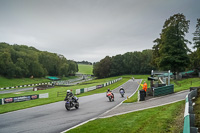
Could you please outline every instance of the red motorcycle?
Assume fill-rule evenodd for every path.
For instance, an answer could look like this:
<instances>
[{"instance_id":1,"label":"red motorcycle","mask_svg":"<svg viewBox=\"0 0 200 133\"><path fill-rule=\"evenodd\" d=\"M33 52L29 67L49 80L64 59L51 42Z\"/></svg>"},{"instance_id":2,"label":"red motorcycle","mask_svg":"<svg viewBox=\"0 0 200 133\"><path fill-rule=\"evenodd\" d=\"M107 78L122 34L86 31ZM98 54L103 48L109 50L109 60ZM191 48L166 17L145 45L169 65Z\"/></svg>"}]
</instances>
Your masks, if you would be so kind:
<instances>
[{"instance_id":1,"label":"red motorcycle","mask_svg":"<svg viewBox=\"0 0 200 133\"><path fill-rule=\"evenodd\" d=\"M114 101L114 96L112 92L108 92L107 94L107 98L108 97L110 102L113 101Z\"/></svg>"}]
</instances>

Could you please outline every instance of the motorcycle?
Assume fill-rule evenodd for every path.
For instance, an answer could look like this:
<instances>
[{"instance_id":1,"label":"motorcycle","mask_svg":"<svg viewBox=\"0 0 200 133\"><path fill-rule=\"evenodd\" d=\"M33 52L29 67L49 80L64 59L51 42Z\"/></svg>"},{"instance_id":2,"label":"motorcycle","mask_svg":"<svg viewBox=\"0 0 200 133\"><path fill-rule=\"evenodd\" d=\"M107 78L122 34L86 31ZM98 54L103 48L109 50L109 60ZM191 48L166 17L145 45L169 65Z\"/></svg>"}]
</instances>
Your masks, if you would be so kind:
<instances>
[{"instance_id":1,"label":"motorcycle","mask_svg":"<svg viewBox=\"0 0 200 133\"><path fill-rule=\"evenodd\" d=\"M107 94L107 98L108 97L110 102L113 101L114 101L114 97L112 93L110 92L108 92Z\"/></svg>"},{"instance_id":2,"label":"motorcycle","mask_svg":"<svg viewBox=\"0 0 200 133\"><path fill-rule=\"evenodd\" d=\"M124 91L122 90L120 90L120 93L123 98L124 96Z\"/></svg>"},{"instance_id":3,"label":"motorcycle","mask_svg":"<svg viewBox=\"0 0 200 133\"><path fill-rule=\"evenodd\" d=\"M77 97L71 98L73 97L66 99L65 107L68 111L72 108L75 107L77 110L79 108L79 104L78 99Z\"/></svg>"}]
</instances>

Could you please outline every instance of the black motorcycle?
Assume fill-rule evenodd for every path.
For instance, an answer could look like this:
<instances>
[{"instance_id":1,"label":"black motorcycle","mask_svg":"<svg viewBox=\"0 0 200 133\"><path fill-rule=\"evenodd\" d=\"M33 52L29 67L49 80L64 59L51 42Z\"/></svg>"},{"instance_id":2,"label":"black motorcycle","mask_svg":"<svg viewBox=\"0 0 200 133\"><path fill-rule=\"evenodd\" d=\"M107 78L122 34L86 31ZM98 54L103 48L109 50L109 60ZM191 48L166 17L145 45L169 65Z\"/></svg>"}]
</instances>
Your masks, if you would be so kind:
<instances>
[{"instance_id":1,"label":"black motorcycle","mask_svg":"<svg viewBox=\"0 0 200 133\"><path fill-rule=\"evenodd\" d=\"M121 97L124 97L124 91L122 90L120 90Z\"/></svg>"},{"instance_id":2,"label":"black motorcycle","mask_svg":"<svg viewBox=\"0 0 200 133\"><path fill-rule=\"evenodd\" d=\"M67 99L66 100L65 107L68 111L72 108L75 107L77 110L79 107L79 105L78 98L74 96L73 98L71 97Z\"/></svg>"}]
</instances>

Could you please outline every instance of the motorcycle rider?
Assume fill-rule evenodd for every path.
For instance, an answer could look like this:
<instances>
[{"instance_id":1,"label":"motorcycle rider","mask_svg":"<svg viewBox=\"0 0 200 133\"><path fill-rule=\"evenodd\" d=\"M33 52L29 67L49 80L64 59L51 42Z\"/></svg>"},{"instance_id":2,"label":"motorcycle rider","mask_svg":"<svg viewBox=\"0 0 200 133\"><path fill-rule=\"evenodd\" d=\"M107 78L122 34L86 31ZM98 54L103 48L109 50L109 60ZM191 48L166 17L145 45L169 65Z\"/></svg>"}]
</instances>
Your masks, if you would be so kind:
<instances>
[{"instance_id":1,"label":"motorcycle rider","mask_svg":"<svg viewBox=\"0 0 200 133\"><path fill-rule=\"evenodd\" d=\"M120 93L121 91L122 90L125 94L125 91L123 87L122 86L119 90Z\"/></svg>"},{"instance_id":2,"label":"motorcycle rider","mask_svg":"<svg viewBox=\"0 0 200 133\"><path fill-rule=\"evenodd\" d=\"M67 90L67 93L65 99L64 98L65 101L69 99L73 99L71 100L70 101L70 106L72 106L73 105L72 100L76 101L74 100L76 100L74 97L73 93L69 90Z\"/></svg>"},{"instance_id":3,"label":"motorcycle rider","mask_svg":"<svg viewBox=\"0 0 200 133\"><path fill-rule=\"evenodd\" d=\"M112 95L114 99L114 95L111 90L108 88L107 93L106 94L110 92ZM107 96L107 95L106 96Z\"/></svg>"}]
</instances>

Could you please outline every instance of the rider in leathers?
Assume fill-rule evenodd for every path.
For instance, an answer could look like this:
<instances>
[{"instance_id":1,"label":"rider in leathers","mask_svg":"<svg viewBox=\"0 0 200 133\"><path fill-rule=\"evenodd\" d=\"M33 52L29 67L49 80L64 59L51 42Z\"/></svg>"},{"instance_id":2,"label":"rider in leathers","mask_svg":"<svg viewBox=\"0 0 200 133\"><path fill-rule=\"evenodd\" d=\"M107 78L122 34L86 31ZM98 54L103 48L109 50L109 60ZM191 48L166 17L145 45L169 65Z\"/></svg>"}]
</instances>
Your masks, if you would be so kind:
<instances>
[{"instance_id":1,"label":"rider in leathers","mask_svg":"<svg viewBox=\"0 0 200 133\"><path fill-rule=\"evenodd\" d=\"M75 99L73 93L69 90L67 90L67 93L65 99L64 98L65 101L69 99L73 99L71 100L70 101L70 106L72 106L73 105L72 100L75 101L77 100Z\"/></svg>"}]
</instances>

